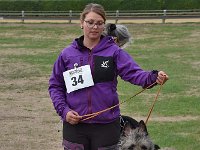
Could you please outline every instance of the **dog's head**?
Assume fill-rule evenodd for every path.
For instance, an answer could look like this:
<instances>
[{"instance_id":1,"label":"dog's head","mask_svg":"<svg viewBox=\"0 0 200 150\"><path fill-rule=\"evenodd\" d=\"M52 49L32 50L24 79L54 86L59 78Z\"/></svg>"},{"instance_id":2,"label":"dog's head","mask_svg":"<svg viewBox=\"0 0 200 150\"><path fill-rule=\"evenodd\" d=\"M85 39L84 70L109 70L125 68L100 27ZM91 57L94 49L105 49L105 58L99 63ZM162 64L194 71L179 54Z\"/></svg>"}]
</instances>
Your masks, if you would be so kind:
<instances>
[{"instance_id":1,"label":"dog's head","mask_svg":"<svg viewBox=\"0 0 200 150\"><path fill-rule=\"evenodd\" d=\"M148 135L148 132L145 124L143 120L141 120L136 128L132 128L129 122L126 123L122 132L120 140L120 149L123 150L158 150L159 148L160 147L154 144L153 143Z\"/></svg>"}]
</instances>

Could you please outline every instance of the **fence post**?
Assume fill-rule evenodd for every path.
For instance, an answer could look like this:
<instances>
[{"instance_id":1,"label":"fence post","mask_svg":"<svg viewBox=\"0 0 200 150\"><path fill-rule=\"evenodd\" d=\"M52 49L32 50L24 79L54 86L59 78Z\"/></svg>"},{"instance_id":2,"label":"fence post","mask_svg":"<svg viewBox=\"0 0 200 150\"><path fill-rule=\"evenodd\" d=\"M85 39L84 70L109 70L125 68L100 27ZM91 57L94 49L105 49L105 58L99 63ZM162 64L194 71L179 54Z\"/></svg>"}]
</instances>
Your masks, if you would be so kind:
<instances>
[{"instance_id":1,"label":"fence post","mask_svg":"<svg viewBox=\"0 0 200 150\"><path fill-rule=\"evenodd\" d=\"M117 24L119 16L119 10L116 10L116 15L115 24Z\"/></svg>"},{"instance_id":2,"label":"fence post","mask_svg":"<svg viewBox=\"0 0 200 150\"><path fill-rule=\"evenodd\" d=\"M72 19L72 10L69 10L69 23L71 23Z\"/></svg>"},{"instance_id":3,"label":"fence post","mask_svg":"<svg viewBox=\"0 0 200 150\"><path fill-rule=\"evenodd\" d=\"M162 23L165 23L167 10L163 10L163 14Z\"/></svg>"},{"instance_id":4,"label":"fence post","mask_svg":"<svg viewBox=\"0 0 200 150\"><path fill-rule=\"evenodd\" d=\"M22 18L21 20L24 24L24 17L25 15L23 9L22 12L21 11L22 14Z\"/></svg>"}]
</instances>

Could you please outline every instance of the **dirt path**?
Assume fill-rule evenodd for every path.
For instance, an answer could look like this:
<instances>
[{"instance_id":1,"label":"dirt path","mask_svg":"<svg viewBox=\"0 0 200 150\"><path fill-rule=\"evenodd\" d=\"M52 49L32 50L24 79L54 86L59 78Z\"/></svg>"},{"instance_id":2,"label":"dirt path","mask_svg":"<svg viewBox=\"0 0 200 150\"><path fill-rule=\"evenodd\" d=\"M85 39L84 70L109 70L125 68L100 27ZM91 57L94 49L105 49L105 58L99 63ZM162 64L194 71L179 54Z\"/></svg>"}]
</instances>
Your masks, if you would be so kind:
<instances>
[{"instance_id":1,"label":"dirt path","mask_svg":"<svg viewBox=\"0 0 200 150\"><path fill-rule=\"evenodd\" d=\"M118 23L162 23L162 19L133 19L129 20L127 19L125 20L118 20ZM186 18L182 19L167 19L166 18L165 23L180 23L195 22L200 23L200 18ZM24 23L69 23L69 21L67 20L34 20L28 19L30 20L25 20ZM19 19L0 19L0 23L19 23L22 21ZM107 23L115 23L115 20L107 20ZM79 23L79 20L72 20L71 24L72 23Z\"/></svg>"}]
</instances>

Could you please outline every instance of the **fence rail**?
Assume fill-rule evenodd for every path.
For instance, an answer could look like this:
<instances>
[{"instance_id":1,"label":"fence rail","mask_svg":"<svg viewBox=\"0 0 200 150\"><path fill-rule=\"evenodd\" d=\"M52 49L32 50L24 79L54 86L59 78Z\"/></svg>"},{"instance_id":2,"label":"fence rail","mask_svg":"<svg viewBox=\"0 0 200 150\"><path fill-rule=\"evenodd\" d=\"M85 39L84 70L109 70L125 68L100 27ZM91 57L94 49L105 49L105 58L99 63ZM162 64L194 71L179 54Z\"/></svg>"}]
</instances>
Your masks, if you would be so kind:
<instances>
[{"instance_id":1,"label":"fence rail","mask_svg":"<svg viewBox=\"0 0 200 150\"><path fill-rule=\"evenodd\" d=\"M114 11L108 11L106 12L108 19L114 19L117 24L117 20L124 19L139 19L137 18L146 19L151 19L149 18L156 19L161 19L164 24L166 19L175 18L200 18L200 9L196 9L192 10L142 10L122 11L118 10ZM22 22L27 19L36 19L40 20L41 19L45 20L49 19L58 20L67 20L70 24L72 20L76 20L79 19L81 11L74 11L70 10L68 11L0 11L0 18L5 19L21 19Z\"/></svg>"}]
</instances>

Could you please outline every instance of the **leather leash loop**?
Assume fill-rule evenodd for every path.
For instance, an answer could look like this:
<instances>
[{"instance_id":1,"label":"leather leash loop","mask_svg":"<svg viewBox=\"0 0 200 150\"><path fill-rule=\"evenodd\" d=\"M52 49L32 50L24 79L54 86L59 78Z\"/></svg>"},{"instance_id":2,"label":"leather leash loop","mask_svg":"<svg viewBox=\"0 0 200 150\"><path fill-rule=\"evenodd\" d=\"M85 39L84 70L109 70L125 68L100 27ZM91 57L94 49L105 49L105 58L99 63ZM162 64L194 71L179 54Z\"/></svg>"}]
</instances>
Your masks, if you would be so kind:
<instances>
[{"instance_id":1,"label":"leather leash loop","mask_svg":"<svg viewBox=\"0 0 200 150\"><path fill-rule=\"evenodd\" d=\"M88 114L82 116L83 119L80 121L85 121L95 117L100 114L107 111L112 109L128 101L138 95L143 92L147 89L151 87L157 83L158 82L154 82L154 83L141 90L128 99L123 101L122 102L112 106L108 108L94 113Z\"/></svg>"}]
</instances>

